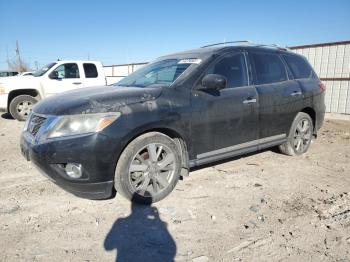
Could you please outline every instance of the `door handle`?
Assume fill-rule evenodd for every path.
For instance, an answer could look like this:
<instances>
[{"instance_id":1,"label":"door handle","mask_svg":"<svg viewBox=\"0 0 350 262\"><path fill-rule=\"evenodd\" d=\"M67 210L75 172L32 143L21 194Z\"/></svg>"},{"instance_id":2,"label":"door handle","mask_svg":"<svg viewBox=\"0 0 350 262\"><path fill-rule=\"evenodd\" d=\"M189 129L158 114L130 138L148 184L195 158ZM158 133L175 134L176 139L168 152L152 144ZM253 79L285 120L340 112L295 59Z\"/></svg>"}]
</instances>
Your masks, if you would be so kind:
<instances>
[{"instance_id":1,"label":"door handle","mask_svg":"<svg viewBox=\"0 0 350 262\"><path fill-rule=\"evenodd\" d=\"M246 104L255 103L257 102L257 99L253 98L248 98L242 102L244 103L242 104Z\"/></svg>"},{"instance_id":2,"label":"door handle","mask_svg":"<svg viewBox=\"0 0 350 262\"><path fill-rule=\"evenodd\" d=\"M79 85L83 83L80 82L73 82L74 85Z\"/></svg>"},{"instance_id":3,"label":"door handle","mask_svg":"<svg viewBox=\"0 0 350 262\"><path fill-rule=\"evenodd\" d=\"M292 96L302 95L302 92L300 91L295 91L290 94Z\"/></svg>"}]
</instances>

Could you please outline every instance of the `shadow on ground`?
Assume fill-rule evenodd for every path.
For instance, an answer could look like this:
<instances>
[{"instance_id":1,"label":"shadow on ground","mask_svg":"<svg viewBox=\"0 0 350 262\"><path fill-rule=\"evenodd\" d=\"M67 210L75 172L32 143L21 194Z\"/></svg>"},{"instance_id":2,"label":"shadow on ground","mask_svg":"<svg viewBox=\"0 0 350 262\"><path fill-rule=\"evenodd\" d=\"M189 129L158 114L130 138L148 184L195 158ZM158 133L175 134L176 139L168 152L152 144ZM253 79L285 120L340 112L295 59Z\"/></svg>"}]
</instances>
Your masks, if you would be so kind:
<instances>
[{"instance_id":1,"label":"shadow on ground","mask_svg":"<svg viewBox=\"0 0 350 262\"><path fill-rule=\"evenodd\" d=\"M120 262L129 261L165 261L173 261L176 254L176 243L170 234L167 229L167 224L160 219L157 207L140 205L132 203L131 209L132 213L128 217L120 218L116 221L106 237L104 243L105 250L110 251L116 249L117 252L116 261Z\"/></svg>"},{"instance_id":2,"label":"shadow on ground","mask_svg":"<svg viewBox=\"0 0 350 262\"><path fill-rule=\"evenodd\" d=\"M10 120L14 120L14 118L8 113L0 112L2 118L5 119Z\"/></svg>"}]
</instances>

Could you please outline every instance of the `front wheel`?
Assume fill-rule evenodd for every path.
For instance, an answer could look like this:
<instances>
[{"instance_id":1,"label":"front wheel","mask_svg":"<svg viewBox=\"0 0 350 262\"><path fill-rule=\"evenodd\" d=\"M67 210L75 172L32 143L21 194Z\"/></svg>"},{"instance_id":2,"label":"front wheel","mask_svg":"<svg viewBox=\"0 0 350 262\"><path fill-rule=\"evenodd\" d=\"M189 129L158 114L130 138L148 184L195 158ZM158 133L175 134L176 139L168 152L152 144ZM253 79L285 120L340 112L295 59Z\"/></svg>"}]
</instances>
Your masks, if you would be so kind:
<instances>
[{"instance_id":1,"label":"front wheel","mask_svg":"<svg viewBox=\"0 0 350 262\"><path fill-rule=\"evenodd\" d=\"M279 146L280 151L285 154L291 156L300 155L306 152L311 144L313 132L313 122L311 118L307 113L299 112L295 118L291 127L287 141L283 144Z\"/></svg>"},{"instance_id":2,"label":"front wheel","mask_svg":"<svg viewBox=\"0 0 350 262\"><path fill-rule=\"evenodd\" d=\"M38 102L38 100L33 97L29 95L20 95L12 99L12 100L9 106L9 111L13 118L19 120L17 121L22 121L26 120L31 111L32 111L34 104Z\"/></svg>"},{"instance_id":3,"label":"front wheel","mask_svg":"<svg viewBox=\"0 0 350 262\"><path fill-rule=\"evenodd\" d=\"M181 156L175 142L169 137L163 134L156 132L151 132L140 136L135 139L125 148L118 161L115 174L115 184L116 190L129 200L143 204L150 204L159 201L169 195L177 183L180 175L181 167Z\"/></svg>"}]
</instances>

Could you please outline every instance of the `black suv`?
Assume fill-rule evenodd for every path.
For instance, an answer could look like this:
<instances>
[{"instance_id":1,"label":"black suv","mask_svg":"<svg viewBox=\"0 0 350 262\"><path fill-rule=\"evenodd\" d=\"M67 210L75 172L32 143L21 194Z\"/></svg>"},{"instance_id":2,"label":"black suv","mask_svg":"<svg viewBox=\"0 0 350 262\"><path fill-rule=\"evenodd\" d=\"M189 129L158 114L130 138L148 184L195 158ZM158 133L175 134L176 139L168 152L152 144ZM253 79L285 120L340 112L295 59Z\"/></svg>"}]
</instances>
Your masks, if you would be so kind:
<instances>
[{"instance_id":1,"label":"black suv","mask_svg":"<svg viewBox=\"0 0 350 262\"><path fill-rule=\"evenodd\" d=\"M324 98L325 88L305 58L280 47L244 43L221 46L215 45L162 57L147 65L112 86L79 89L45 99L36 105L24 128L21 138L21 150L26 159L31 161L54 182L76 195L92 199L112 198L117 191L127 198L140 203L149 203L161 200L171 192L180 178L188 175L189 170L193 167L277 145L284 154L299 155L307 151L311 141L323 123L325 108Z\"/></svg>"}]
</instances>

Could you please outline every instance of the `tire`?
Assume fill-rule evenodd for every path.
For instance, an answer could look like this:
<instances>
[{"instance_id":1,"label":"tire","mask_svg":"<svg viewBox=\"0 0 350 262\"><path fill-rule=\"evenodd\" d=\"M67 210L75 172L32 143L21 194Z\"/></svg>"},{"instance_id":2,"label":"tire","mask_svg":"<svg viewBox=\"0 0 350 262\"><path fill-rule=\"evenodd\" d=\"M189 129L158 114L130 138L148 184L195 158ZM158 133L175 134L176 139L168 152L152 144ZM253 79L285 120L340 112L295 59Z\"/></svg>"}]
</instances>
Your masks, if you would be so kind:
<instances>
[{"instance_id":1,"label":"tire","mask_svg":"<svg viewBox=\"0 0 350 262\"><path fill-rule=\"evenodd\" d=\"M38 102L39 101L35 98L29 95L20 95L16 97L10 102L9 109L9 111L13 118L19 120L17 121L22 121L26 120L34 105L34 104Z\"/></svg>"},{"instance_id":2,"label":"tire","mask_svg":"<svg viewBox=\"0 0 350 262\"><path fill-rule=\"evenodd\" d=\"M296 116L293 122L286 142L278 147L281 153L291 156L295 156L300 155L306 152L311 144L313 133L313 122L311 118L307 113L299 112Z\"/></svg>"},{"instance_id":3,"label":"tire","mask_svg":"<svg viewBox=\"0 0 350 262\"><path fill-rule=\"evenodd\" d=\"M133 140L123 151L118 161L115 173L115 185L116 191L129 200L142 204L150 204L161 200L171 193L179 179L181 171L181 155L175 142L169 137L163 134L156 132L151 132L142 135Z\"/></svg>"}]
</instances>

